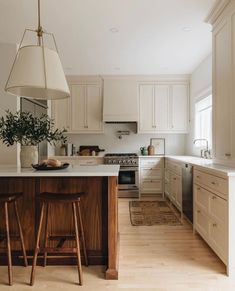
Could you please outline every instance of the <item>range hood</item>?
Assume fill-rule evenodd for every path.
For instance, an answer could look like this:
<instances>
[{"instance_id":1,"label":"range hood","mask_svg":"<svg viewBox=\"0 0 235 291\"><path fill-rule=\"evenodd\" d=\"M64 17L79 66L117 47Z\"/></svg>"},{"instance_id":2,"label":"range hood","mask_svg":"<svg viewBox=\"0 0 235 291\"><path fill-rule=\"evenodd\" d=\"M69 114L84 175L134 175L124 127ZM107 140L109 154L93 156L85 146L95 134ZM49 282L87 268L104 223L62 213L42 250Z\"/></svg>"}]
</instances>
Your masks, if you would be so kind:
<instances>
[{"instance_id":1,"label":"range hood","mask_svg":"<svg viewBox=\"0 0 235 291\"><path fill-rule=\"evenodd\" d=\"M118 77L108 77L104 79L104 94L103 117L103 121L107 123L123 123L138 122L138 104L137 100L138 96L137 88L138 88L136 80Z\"/></svg>"}]
</instances>

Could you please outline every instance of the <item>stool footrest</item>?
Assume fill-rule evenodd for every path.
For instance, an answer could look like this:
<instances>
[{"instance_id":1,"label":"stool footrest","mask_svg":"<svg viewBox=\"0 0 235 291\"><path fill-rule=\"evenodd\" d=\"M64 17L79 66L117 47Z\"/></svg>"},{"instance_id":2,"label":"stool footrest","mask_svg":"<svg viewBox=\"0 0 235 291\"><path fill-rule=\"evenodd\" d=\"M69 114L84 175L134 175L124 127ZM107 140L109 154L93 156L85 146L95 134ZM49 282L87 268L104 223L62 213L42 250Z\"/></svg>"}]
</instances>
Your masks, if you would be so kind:
<instances>
[{"instance_id":1,"label":"stool footrest","mask_svg":"<svg viewBox=\"0 0 235 291\"><path fill-rule=\"evenodd\" d=\"M40 248L40 252L45 253L43 252L52 253L76 253L77 251L77 249L75 248L66 248L62 247L64 248L51 247L48 247L44 248Z\"/></svg>"},{"instance_id":2,"label":"stool footrest","mask_svg":"<svg viewBox=\"0 0 235 291\"><path fill-rule=\"evenodd\" d=\"M58 240L62 239L67 240L75 240L75 235L51 235L53 236L49 236L48 239L52 241L54 240Z\"/></svg>"}]
</instances>

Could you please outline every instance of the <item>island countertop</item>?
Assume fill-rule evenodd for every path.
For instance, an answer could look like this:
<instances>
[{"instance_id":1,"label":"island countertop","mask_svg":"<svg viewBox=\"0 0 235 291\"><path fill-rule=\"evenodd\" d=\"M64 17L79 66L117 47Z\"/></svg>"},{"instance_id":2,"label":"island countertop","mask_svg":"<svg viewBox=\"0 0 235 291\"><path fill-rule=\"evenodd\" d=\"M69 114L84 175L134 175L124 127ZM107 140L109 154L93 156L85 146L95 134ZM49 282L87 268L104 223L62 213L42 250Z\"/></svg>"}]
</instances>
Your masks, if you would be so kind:
<instances>
[{"instance_id":1,"label":"island countertop","mask_svg":"<svg viewBox=\"0 0 235 291\"><path fill-rule=\"evenodd\" d=\"M75 166L71 165L66 169L57 170L53 170L39 171L32 168L22 168L15 166L5 165L7 166L0 166L0 177L61 177L109 177L113 176L117 177L118 176L120 165L105 165L85 166Z\"/></svg>"}]
</instances>

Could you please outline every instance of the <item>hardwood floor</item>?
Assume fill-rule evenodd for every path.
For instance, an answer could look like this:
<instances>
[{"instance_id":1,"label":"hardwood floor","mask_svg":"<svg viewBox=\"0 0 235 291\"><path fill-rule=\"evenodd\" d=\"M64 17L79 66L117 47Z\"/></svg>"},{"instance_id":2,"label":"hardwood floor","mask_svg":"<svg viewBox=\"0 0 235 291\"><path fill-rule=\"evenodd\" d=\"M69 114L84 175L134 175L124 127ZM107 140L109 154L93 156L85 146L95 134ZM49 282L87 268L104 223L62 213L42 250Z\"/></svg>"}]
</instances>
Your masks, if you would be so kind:
<instances>
[{"instance_id":1,"label":"hardwood floor","mask_svg":"<svg viewBox=\"0 0 235 291\"><path fill-rule=\"evenodd\" d=\"M119 281L110 281L104 280L104 268L100 266L83 267L84 277L84 286L77 286L77 273L76 266L58 266L39 267L37 268L35 284L33 287L28 286L31 268L17 267L13 267L13 287L6 286L7 280L7 267L0 267L0 291L11 290L15 291L36 290L67 290L71 291L80 289L92 291L111 290L142 290L171 291L235 291L235 278L228 278L225 274L225 267L222 263L198 235L193 235L190 225L185 220L182 226L157 226L135 227L131 226L129 218L128 199L121 199L119 203L120 258L119 263Z\"/></svg>"}]
</instances>

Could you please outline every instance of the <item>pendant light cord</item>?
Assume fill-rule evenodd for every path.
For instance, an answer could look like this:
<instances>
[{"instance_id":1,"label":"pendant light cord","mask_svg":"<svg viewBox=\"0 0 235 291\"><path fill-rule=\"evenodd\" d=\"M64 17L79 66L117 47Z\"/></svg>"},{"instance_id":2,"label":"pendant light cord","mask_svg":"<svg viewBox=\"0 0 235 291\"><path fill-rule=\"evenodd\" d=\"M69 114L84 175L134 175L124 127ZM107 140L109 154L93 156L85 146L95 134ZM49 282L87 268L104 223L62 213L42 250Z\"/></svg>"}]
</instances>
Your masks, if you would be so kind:
<instances>
[{"instance_id":1,"label":"pendant light cord","mask_svg":"<svg viewBox=\"0 0 235 291\"><path fill-rule=\"evenodd\" d=\"M37 33L39 45L41 45L41 40L43 32L41 24L41 17L40 13L41 15L40 10L41 10L40 7L40 0L38 0L38 24Z\"/></svg>"}]
</instances>

